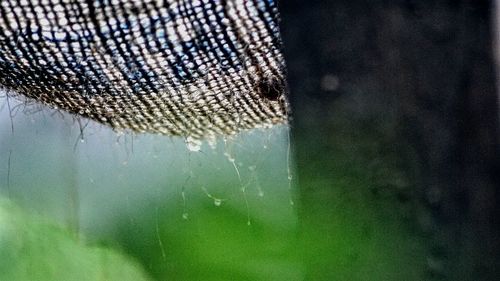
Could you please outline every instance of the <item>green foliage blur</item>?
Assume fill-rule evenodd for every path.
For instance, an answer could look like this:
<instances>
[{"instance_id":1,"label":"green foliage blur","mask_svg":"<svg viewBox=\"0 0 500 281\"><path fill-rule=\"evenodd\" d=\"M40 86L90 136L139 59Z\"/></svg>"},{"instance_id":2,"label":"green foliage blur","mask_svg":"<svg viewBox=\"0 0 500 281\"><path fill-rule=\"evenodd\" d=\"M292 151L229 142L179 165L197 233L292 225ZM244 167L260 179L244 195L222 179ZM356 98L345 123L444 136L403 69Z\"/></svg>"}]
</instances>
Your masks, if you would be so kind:
<instances>
[{"instance_id":1,"label":"green foliage blur","mask_svg":"<svg viewBox=\"0 0 500 281\"><path fill-rule=\"evenodd\" d=\"M27 213L7 200L1 198L0 203L0 261L0 280L22 281L27 280L82 280L127 280L142 281L151 280L136 262L115 250L104 247L90 247L86 246L75 238L75 234L39 216Z\"/></svg>"},{"instance_id":2,"label":"green foliage blur","mask_svg":"<svg viewBox=\"0 0 500 281\"><path fill-rule=\"evenodd\" d=\"M183 139L158 136L135 136L128 134L118 134L102 127L87 127L82 141L79 128L72 123L72 119L58 119L45 114L43 118L26 118L21 115L14 119L15 131L11 131L10 122L0 123L0 188L2 196L0 210L0 280L177 280L298 281L427 280L425 273L428 263L423 235L414 228L413 201L406 199L404 205L387 186L405 187L404 178L398 173L392 158L378 158L377 163L367 163L361 155L380 150L385 145L372 142L369 135L333 140L338 148L329 163L311 163L310 170L298 175L294 170L293 154L289 146L289 128L285 126L245 133L235 137L217 140L217 145L204 142L200 151L189 151ZM314 176L315 170L332 169L326 186Z\"/></svg>"}]
</instances>

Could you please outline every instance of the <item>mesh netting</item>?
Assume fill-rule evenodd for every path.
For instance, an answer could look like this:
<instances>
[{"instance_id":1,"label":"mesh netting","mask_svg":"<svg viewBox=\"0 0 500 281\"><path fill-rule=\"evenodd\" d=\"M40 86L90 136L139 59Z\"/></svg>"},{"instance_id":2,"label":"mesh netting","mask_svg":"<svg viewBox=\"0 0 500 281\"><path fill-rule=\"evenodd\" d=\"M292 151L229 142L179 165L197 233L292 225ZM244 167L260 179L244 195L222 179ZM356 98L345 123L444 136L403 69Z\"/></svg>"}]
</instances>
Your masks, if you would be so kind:
<instances>
[{"instance_id":1,"label":"mesh netting","mask_svg":"<svg viewBox=\"0 0 500 281\"><path fill-rule=\"evenodd\" d=\"M278 28L278 14L275 1L270 0L74 0L0 0L0 84L10 91L81 116L90 118L118 129L130 129L134 131L198 137L214 134L231 134L241 130L285 122L287 105L284 93L284 67Z\"/></svg>"}]
</instances>

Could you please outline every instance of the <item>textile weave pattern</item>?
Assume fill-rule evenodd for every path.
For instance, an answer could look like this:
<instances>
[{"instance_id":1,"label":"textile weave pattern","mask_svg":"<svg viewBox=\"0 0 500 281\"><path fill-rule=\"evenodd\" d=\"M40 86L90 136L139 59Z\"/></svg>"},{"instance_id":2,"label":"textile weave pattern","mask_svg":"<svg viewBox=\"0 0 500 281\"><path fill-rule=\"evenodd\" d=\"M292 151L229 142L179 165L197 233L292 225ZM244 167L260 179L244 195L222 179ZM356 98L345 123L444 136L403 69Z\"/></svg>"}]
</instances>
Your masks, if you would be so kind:
<instances>
[{"instance_id":1,"label":"textile weave pattern","mask_svg":"<svg viewBox=\"0 0 500 281\"><path fill-rule=\"evenodd\" d=\"M286 122L288 105L285 94L283 60L278 25L279 15L275 0L33 0L0 0L0 85L12 93L109 125L118 130L127 129L137 132L146 132L200 138L215 135L227 135L243 130Z\"/></svg>"}]
</instances>

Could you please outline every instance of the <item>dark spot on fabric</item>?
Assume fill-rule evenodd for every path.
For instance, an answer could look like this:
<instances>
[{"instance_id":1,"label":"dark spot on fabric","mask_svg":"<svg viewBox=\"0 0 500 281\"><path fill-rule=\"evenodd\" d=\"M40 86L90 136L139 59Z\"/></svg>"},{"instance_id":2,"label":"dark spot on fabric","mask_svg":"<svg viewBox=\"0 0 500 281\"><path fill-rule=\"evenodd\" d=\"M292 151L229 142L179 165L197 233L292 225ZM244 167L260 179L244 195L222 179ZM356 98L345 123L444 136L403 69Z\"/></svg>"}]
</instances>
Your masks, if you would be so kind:
<instances>
[{"instance_id":1,"label":"dark spot on fabric","mask_svg":"<svg viewBox=\"0 0 500 281\"><path fill-rule=\"evenodd\" d=\"M259 82L257 87L257 91L260 96L268 100L275 101L279 99L283 94L285 89L284 83L282 80L275 78L271 78L273 79L265 79Z\"/></svg>"},{"instance_id":2,"label":"dark spot on fabric","mask_svg":"<svg viewBox=\"0 0 500 281\"><path fill-rule=\"evenodd\" d=\"M139 15L140 13L140 11L138 7L133 7L130 9L130 13L133 15Z\"/></svg>"}]
</instances>

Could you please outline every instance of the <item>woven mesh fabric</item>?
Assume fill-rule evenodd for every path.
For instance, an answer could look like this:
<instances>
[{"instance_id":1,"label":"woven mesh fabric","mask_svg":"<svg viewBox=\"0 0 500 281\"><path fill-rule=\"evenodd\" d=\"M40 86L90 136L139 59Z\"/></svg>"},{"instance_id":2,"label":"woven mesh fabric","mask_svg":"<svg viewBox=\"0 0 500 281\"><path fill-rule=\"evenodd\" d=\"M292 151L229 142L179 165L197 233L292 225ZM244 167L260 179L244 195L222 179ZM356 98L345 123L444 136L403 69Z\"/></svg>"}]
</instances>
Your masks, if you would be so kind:
<instances>
[{"instance_id":1,"label":"woven mesh fabric","mask_svg":"<svg viewBox=\"0 0 500 281\"><path fill-rule=\"evenodd\" d=\"M196 137L233 133L246 129L286 122L287 101L284 92L284 68L278 26L278 12L275 0L49 0L0 0L0 85L12 92L78 115L90 118L119 129Z\"/></svg>"}]
</instances>

